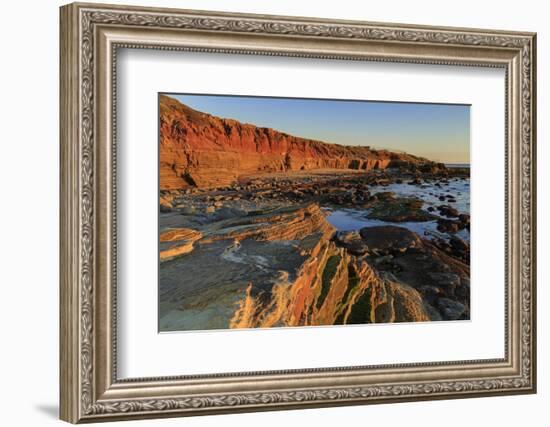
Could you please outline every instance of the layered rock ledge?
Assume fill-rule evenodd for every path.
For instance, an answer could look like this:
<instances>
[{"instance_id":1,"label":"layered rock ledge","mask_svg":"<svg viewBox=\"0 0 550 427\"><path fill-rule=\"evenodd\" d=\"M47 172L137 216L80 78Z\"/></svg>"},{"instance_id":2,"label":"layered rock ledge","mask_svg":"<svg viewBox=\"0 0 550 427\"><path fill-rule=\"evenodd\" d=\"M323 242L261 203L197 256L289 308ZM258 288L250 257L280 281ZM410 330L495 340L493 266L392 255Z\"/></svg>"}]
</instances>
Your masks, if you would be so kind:
<instances>
[{"instance_id":1,"label":"layered rock ledge","mask_svg":"<svg viewBox=\"0 0 550 427\"><path fill-rule=\"evenodd\" d=\"M275 208L264 207L256 210L242 210L225 207L211 213L187 215L184 209L166 215L165 224L186 222L187 228L166 227L160 234L165 243L178 243L187 248L163 264L161 271L161 330L179 330L349 324L465 319L469 317L469 265L453 255L451 249L431 242L402 227L366 227L357 232L338 233L326 220L325 214L315 202Z\"/></svg>"}]
</instances>

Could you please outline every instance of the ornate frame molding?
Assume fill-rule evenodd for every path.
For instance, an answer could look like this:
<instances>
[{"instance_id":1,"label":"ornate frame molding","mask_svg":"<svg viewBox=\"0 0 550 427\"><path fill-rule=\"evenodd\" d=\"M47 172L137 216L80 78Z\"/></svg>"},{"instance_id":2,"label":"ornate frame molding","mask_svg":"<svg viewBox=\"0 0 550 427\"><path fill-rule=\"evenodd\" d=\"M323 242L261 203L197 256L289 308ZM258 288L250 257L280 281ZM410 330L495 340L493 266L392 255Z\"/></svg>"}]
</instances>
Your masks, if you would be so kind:
<instances>
[{"instance_id":1,"label":"ornate frame molding","mask_svg":"<svg viewBox=\"0 0 550 427\"><path fill-rule=\"evenodd\" d=\"M61 8L61 284L61 419L73 422L305 407L535 392L536 385L535 296L535 34L525 33L281 17L85 4L71 4ZM118 47L165 49L399 62L502 67L507 71L507 140L507 257L506 358L497 360L304 370L171 378L150 378L122 381L116 378L116 202L114 132L116 124L116 52ZM290 379L299 386L288 387Z\"/></svg>"}]
</instances>

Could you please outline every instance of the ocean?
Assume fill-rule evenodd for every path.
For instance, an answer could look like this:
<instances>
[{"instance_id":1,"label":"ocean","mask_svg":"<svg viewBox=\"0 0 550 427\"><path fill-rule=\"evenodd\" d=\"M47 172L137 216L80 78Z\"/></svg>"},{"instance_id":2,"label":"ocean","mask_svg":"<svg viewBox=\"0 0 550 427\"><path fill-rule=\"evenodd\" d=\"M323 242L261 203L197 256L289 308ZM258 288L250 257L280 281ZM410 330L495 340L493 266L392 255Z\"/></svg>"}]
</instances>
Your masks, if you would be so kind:
<instances>
[{"instance_id":1,"label":"ocean","mask_svg":"<svg viewBox=\"0 0 550 427\"><path fill-rule=\"evenodd\" d=\"M406 184L391 184L387 186L373 186L368 188L371 194L390 191L395 193L397 197L415 197L424 201L424 211L430 206L436 208L443 204L452 206L461 213L470 215L470 179L454 178L449 180L449 186L436 187L435 182L423 184L419 186ZM425 238L431 239L437 237L447 239L451 236L437 231L437 221L413 222L390 222L366 218L369 209L336 209L324 208L328 213L327 221L340 231L351 231L358 230L364 227L390 225L405 227ZM470 242L470 234L468 230L464 229L455 234L466 242ZM440 201L439 196L451 194L457 202L452 203ZM430 214L439 215L439 211L435 210Z\"/></svg>"}]
</instances>

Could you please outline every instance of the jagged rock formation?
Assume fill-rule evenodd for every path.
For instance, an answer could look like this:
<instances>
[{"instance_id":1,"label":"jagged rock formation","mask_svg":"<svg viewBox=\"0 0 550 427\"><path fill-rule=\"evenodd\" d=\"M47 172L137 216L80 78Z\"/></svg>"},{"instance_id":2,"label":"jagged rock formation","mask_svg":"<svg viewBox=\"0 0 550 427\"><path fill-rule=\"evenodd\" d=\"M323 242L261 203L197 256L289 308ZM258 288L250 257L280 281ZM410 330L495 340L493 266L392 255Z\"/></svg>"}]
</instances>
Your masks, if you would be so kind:
<instances>
[{"instance_id":1,"label":"jagged rock formation","mask_svg":"<svg viewBox=\"0 0 550 427\"><path fill-rule=\"evenodd\" d=\"M421 296L415 289L390 277L381 276L364 260L360 260L332 242L319 241L311 251L308 262L304 263L295 281L291 283L285 280L275 284L271 290L268 299L262 292L254 296L254 283L249 284L246 296L241 302L230 323L231 328L241 328L284 326L355 324L418 321L431 320L423 302Z\"/></svg>"},{"instance_id":2,"label":"jagged rock formation","mask_svg":"<svg viewBox=\"0 0 550 427\"><path fill-rule=\"evenodd\" d=\"M342 146L293 136L268 128L262 128L230 119L221 118L197 111L168 96L160 95L160 190L178 189L190 187L216 187L228 185L234 182L240 177L255 173L321 169L346 169L361 170L384 169L390 166L403 167L413 166L419 170L431 170L445 167L429 160L403 153L395 153L385 150L376 150L365 147Z\"/></svg>"},{"instance_id":3,"label":"jagged rock formation","mask_svg":"<svg viewBox=\"0 0 550 427\"><path fill-rule=\"evenodd\" d=\"M250 212L233 210L225 213L223 208L198 221L196 230L177 228L165 230L161 235L161 242L183 242L188 250L183 250L176 262L163 263L162 278L165 287L161 293L161 325L163 330L175 330L352 324L460 319L469 318L469 265L450 256L442 249L405 228L393 226L363 228L358 232L338 232L326 221L325 214L315 202ZM216 268L204 268L210 264Z\"/></svg>"},{"instance_id":4,"label":"jagged rock formation","mask_svg":"<svg viewBox=\"0 0 550 427\"><path fill-rule=\"evenodd\" d=\"M318 239L309 251L307 261L302 266L294 282L289 282L286 277L272 287L268 296L263 290L258 292L253 283L249 284L246 295L231 321L230 327L237 328L314 325L354 324L464 319L469 317L469 267L461 261L451 258L415 233L401 227L386 226L363 228L360 233L354 233L352 238L361 240L363 256L354 254L353 248L341 243L345 236L330 240Z\"/></svg>"}]
</instances>

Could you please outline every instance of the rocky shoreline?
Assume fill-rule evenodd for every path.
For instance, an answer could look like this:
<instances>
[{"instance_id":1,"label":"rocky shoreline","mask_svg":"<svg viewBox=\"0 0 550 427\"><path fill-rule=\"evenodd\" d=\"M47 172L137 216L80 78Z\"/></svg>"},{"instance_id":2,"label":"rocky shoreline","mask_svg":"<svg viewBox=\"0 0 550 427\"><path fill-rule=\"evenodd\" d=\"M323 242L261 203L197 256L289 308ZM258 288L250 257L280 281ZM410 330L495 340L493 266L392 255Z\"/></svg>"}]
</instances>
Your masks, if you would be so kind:
<instances>
[{"instance_id":1,"label":"rocky shoreline","mask_svg":"<svg viewBox=\"0 0 550 427\"><path fill-rule=\"evenodd\" d=\"M361 171L327 169L243 175L228 185L205 188L164 189L160 193L160 327L161 331L289 326L302 326L469 319L470 295L470 254L469 237L470 214L457 208L457 195L454 184L469 185L469 169L464 169L405 164L382 170ZM330 211L353 209L369 221L383 224L342 231L331 224ZM428 203L420 197L399 194L390 190L396 186L409 186L418 193L426 192L435 203ZM407 224L433 224L420 233L407 228Z\"/></svg>"}]
</instances>

